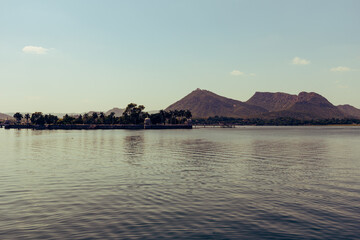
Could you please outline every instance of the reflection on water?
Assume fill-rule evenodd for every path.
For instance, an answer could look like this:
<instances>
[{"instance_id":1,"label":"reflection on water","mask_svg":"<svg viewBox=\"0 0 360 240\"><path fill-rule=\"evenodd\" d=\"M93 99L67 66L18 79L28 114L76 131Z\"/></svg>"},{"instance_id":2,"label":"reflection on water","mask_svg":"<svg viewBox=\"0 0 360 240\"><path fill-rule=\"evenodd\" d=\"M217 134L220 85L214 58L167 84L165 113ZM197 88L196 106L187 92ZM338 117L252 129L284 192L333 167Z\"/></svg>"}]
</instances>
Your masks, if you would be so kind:
<instances>
[{"instance_id":1,"label":"reflection on water","mask_svg":"<svg viewBox=\"0 0 360 240\"><path fill-rule=\"evenodd\" d=\"M126 155L128 163L131 164L135 164L141 160L145 150L144 147L144 136L143 132L140 132L135 135L129 135L124 137L124 147L123 145L125 155Z\"/></svg>"},{"instance_id":2,"label":"reflection on water","mask_svg":"<svg viewBox=\"0 0 360 240\"><path fill-rule=\"evenodd\" d=\"M317 239L355 239L359 237L360 165L360 129L355 127L246 127L237 129L219 129L132 131L121 130L67 131L0 130L0 233L1 239L107 239L111 238L142 239L174 238L191 239Z\"/></svg>"}]
</instances>

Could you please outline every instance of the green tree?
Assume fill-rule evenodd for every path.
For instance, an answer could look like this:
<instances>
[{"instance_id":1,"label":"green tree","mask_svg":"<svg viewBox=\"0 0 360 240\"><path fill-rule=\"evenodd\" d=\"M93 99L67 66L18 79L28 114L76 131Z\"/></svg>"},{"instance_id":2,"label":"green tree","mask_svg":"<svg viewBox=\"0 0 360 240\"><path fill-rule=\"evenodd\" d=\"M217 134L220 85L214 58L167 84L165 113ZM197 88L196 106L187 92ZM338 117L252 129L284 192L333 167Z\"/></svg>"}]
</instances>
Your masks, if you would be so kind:
<instances>
[{"instance_id":1,"label":"green tree","mask_svg":"<svg viewBox=\"0 0 360 240\"><path fill-rule=\"evenodd\" d=\"M85 113L82 118L83 118L83 122L84 124L88 124L91 123L91 118L88 113Z\"/></svg>"},{"instance_id":2,"label":"green tree","mask_svg":"<svg viewBox=\"0 0 360 240\"><path fill-rule=\"evenodd\" d=\"M75 118L70 116L67 114L63 117L63 119L62 120L64 124L73 124L75 120Z\"/></svg>"},{"instance_id":3,"label":"green tree","mask_svg":"<svg viewBox=\"0 0 360 240\"><path fill-rule=\"evenodd\" d=\"M113 112L111 112L106 118L105 122L109 124L114 124L116 121L115 113Z\"/></svg>"},{"instance_id":4,"label":"green tree","mask_svg":"<svg viewBox=\"0 0 360 240\"><path fill-rule=\"evenodd\" d=\"M99 119L101 124L102 122L104 125L105 121L105 116L104 112L100 112Z\"/></svg>"},{"instance_id":5,"label":"green tree","mask_svg":"<svg viewBox=\"0 0 360 240\"><path fill-rule=\"evenodd\" d=\"M74 123L77 124L83 124L84 122L84 120L81 114L75 119Z\"/></svg>"},{"instance_id":6,"label":"green tree","mask_svg":"<svg viewBox=\"0 0 360 240\"><path fill-rule=\"evenodd\" d=\"M44 117L45 123L48 124L56 124L58 121L58 117L54 115L50 114L46 114Z\"/></svg>"},{"instance_id":7,"label":"green tree","mask_svg":"<svg viewBox=\"0 0 360 240\"><path fill-rule=\"evenodd\" d=\"M185 112L185 116L188 120L189 119L192 117L192 114L190 110L186 110Z\"/></svg>"},{"instance_id":8,"label":"green tree","mask_svg":"<svg viewBox=\"0 0 360 240\"><path fill-rule=\"evenodd\" d=\"M162 115L159 111L159 113L152 114L149 116L152 124L158 124L163 123L163 120Z\"/></svg>"},{"instance_id":9,"label":"green tree","mask_svg":"<svg viewBox=\"0 0 360 240\"><path fill-rule=\"evenodd\" d=\"M134 103L130 103L126 108L123 114L124 121L125 123L136 124L143 123L145 118L147 115L147 113L141 112L146 108L142 105L136 106L138 105Z\"/></svg>"},{"instance_id":10,"label":"green tree","mask_svg":"<svg viewBox=\"0 0 360 240\"><path fill-rule=\"evenodd\" d=\"M165 121L168 121L166 122L171 123L172 113L172 111L167 112L169 111L165 111Z\"/></svg>"},{"instance_id":11,"label":"green tree","mask_svg":"<svg viewBox=\"0 0 360 240\"><path fill-rule=\"evenodd\" d=\"M17 123L20 123L23 117L24 116L20 113L18 112L16 113L12 116L16 119Z\"/></svg>"},{"instance_id":12,"label":"green tree","mask_svg":"<svg viewBox=\"0 0 360 240\"><path fill-rule=\"evenodd\" d=\"M159 113L160 115L160 119L161 117L160 123L161 123L165 124L166 120L166 111L162 110L161 109Z\"/></svg>"},{"instance_id":13,"label":"green tree","mask_svg":"<svg viewBox=\"0 0 360 240\"><path fill-rule=\"evenodd\" d=\"M93 112L92 115L92 123L96 123L97 119L98 119L98 113L97 112Z\"/></svg>"},{"instance_id":14,"label":"green tree","mask_svg":"<svg viewBox=\"0 0 360 240\"><path fill-rule=\"evenodd\" d=\"M45 119L42 113L40 112L36 112L32 114L30 119L33 124L42 125L46 124L45 123Z\"/></svg>"},{"instance_id":15,"label":"green tree","mask_svg":"<svg viewBox=\"0 0 360 240\"><path fill-rule=\"evenodd\" d=\"M170 110L169 113L169 123L172 124L176 124L176 119L178 112L178 110L173 110L175 111Z\"/></svg>"}]
</instances>

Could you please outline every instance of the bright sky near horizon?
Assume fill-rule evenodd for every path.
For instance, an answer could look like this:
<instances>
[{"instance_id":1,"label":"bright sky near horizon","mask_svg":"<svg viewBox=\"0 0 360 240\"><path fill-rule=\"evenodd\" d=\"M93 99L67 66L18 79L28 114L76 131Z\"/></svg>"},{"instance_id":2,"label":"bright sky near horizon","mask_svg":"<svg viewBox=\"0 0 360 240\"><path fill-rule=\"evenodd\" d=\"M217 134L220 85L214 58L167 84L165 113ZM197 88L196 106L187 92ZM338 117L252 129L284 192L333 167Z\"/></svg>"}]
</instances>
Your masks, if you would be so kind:
<instances>
[{"instance_id":1,"label":"bright sky near horizon","mask_svg":"<svg viewBox=\"0 0 360 240\"><path fill-rule=\"evenodd\" d=\"M49 1L25 0L6 1L0 0L0 112L83 112L92 110L106 111L114 107L124 107L131 102L145 105L146 110L163 109L197 88L206 89L227 97L245 101L257 91L297 93L304 91L320 93L334 104L350 104L360 109L360 1L356 0L301 0L296 1L276 0L272 1L262 0L235 1L231 0L187 0L177 1L159 0L119 1L69 0Z\"/></svg>"}]
</instances>

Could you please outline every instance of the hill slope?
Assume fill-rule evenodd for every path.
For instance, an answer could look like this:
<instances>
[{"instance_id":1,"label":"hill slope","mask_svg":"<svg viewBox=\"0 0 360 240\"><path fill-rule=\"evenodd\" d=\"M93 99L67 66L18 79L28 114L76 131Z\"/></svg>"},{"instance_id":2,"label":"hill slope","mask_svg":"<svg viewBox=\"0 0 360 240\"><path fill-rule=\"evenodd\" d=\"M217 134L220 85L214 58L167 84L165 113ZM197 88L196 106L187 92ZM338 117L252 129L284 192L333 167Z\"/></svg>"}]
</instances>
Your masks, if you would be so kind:
<instances>
[{"instance_id":1,"label":"hill slope","mask_svg":"<svg viewBox=\"0 0 360 240\"><path fill-rule=\"evenodd\" d=\"M297 99L297 95L293 95L285 93L279 92L275 93L265 92L256 92L246 103L264 108L270 112L275 111L280 111L285 110L292 106L296 101Z\"/></svg>"},{"instance_id":2,"label":"hill slope","mask_svg":"<svg viewBox=\"0 0 360 240\"><path fill-rule=\"evenodd\" d=\"M360 109L358 109L350 105L346 105L348 104L344 105L340 105L336 107L347 116L351 118L356 118L360 119Z\"/></svg>"},{"instance_id":3,"label":"hill slope","mask_svg":"<svg viewBox=\"0 0 360 240\"><path fill-rule=\"evenodd\" d=\"M297 95L293 95L284 93L280 93L256 92L246 103L262 107L268 110L269 112L261 115L260 118L268 118L289 117L301 119L315 119L338 118L345 118L346 114L338 109L337 107L330 103L327 99L320 95L316 93L312 92L302 92Z\"/></svg>"},{"instance_id":4,"label":"hill slope","mask_svg":"<svg viewBox=\"0 0 360 240\"><path fill-rule=\"evenodd\" d=\"M211 92L206 90L197 89L180 100L169 106L166 110L190 110L194 118L206 118L212 116L221 116L241 118L248 117L252 117L262 113L267 112L267 110L263 108L256 106L250 105L246 103L236 100L223 97Z\"/></svg>"},{"instance_id":5,"label":"hill slope","mask_svg":"<svg viewBox=\"0 0 360 240\"><path fill-rule=\"evenodd\" d=\"M288 109L288 111L303 113L306 116L313 119L336 118L344 118L345 116L337 107L330 103L327 99L320 95L316 93L312 92L309 93L305 92L301 92L298 96L295 104Z\"/></svg>"},{"instance_id":6,"label":"hill slope","mask_svg":"<svg viewBox=\"0 0 360 240\"><path fill-rule=\"evenodd\" d=\"M13 117L6 114L0 113L0 119L4 120L9 119L13 119Z\"/></svg>"},{"instance_id":7,"label":"hill slope","mask_svg":"<svg viewBox=\"0 0 360 240\"><path fill-rule=\"evenodd\" d=\"M116 117L118 117L122 116L122 115L125 110L126 109L115 108L117 107L113 108L109 110L104 114L109 115L112 113L110 112L114 112Z\"/></svg>"},{"instance_id":8,"label":"hill slope","mask_svg":"<svg viewBox=\"0 0 360 240\"><path fill-rule=\"evenodd\" d=\"M206 118L216 116L243 118L265 118L267 119L283 117L288 117L300 119L318 119L345 118L350 116L360 118L360 110L349 106L341 106L337 107L332 104L324 97L314 92L302 92L297 95L288 94L279 92L275 93L263 92L256 92L247 102L243 102L236 100L223 97L206 90L197 89L170 106L165 110L172 110L189 109L193 114L193 118Z\"/></svg>"}]
</instances>

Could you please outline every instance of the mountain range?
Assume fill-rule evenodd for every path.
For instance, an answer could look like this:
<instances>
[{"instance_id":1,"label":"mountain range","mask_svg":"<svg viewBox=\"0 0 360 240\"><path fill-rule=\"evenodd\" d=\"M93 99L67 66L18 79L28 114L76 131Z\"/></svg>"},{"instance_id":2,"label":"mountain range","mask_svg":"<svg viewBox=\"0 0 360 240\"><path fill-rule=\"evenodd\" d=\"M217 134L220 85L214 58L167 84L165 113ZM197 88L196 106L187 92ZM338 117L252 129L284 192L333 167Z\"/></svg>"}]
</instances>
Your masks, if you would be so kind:
<instances>
[{"instance_id":1,"label":"mountain range","mask_svg":"<svg viewBox=\"0 0 360 240\"><path fill-rule=\"evenodd\" d=\"M278 92L274 93L266 92L256 92L250 99L245 102L224 97L206 90L196 89L188 95L166 108L166 110L174 110L187 109L191 111L194 118L205 118L217 116L240 118L258 118L269 119L283 117L288 117L300 119L315 119L346 118L356 118L360 119L360 110L350 105L345 105L335 106L324 97L319 94L312 92L301 92L297 95Z\"/></svg>"},{"instance_id":2,"label":"mountain range","mask_svg":"<svg viewBox=\"0 0 360 240\"><path fill-rule=\"evenodd\" d=\"M245 102L233 99L227 98L206 90L196 89L186 96L169 106L164 110L190 110L194 118L205 118L217 116L239 118L254 118L271 119L283 117L288 117L303 120L315 119L348 118L353 118L360 119L360 110L350 105L342 105L336 106L331 103L324 97L319 94L312 92L301 92L297 95L278 92L274 93L268 92L256 92L250 99ZM113 111L117 117L121 116L125 109L118 108L114 108L104 112L107 116ZM4 114L0 113L0 119L12 119L13 114ZM149 111L150 115L159 111ZM53 114L61 117L66 114ZM92 115L93 111L87 113ZM70 115L80 115L75 113Z\"/></svg>"}]
</instances>

